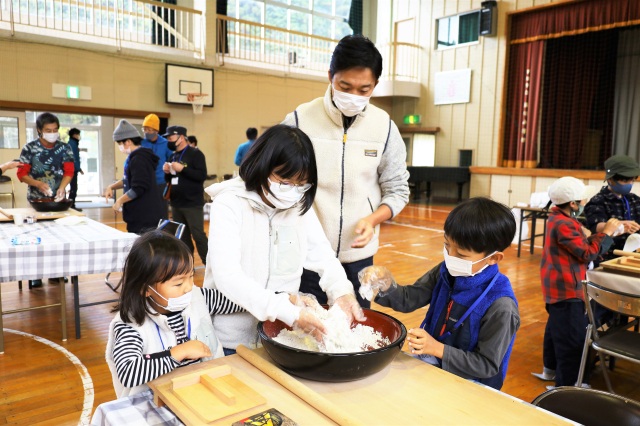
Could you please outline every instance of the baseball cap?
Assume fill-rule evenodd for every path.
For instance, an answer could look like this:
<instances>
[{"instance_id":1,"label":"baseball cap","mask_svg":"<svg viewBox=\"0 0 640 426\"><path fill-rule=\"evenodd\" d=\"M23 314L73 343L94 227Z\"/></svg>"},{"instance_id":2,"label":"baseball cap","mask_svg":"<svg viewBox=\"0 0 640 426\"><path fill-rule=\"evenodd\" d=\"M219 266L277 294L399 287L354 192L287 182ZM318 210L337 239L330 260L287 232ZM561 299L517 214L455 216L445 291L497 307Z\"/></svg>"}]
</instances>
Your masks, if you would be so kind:
<instances>
[{"instance_id":1,"label":"baseball cap","mask_svg":"<svg viewBox=\"0 0 640 426\"><path fill-rule=\"evenodd\" d=\"M560 205L573 201L587 200L597 193L597 188L593 186L585 186L583 182L573 177L563 177L556 180L549 188L548 193L549 197L553 204Z\"/></svg>"},{"instance_id":2,"label":"baseball cap","mask_svg":"<svg viewBox=\"0 0 640 426\"><path fill-rule=\"evenodd\" d=\"M615 175L619 175L630 178L640 176L640 168L637 162L631 157L624 155L615 155L605 160L604 165L606 173L605 179L609 179Z\"/></svg>"},{"instance_id":3,"label":"baseball cap","mask_svg":"<svg viewBox=\"0 0 640 426\"><path fill-rule=\"evenodd\" d=\"M175 125L177 126L170 126L166 129L166 133L162 136L165 137L165 138L172 135L176 135L187 136L187 130L185 127L179 126Z\"/></svg>"}]
</instances>

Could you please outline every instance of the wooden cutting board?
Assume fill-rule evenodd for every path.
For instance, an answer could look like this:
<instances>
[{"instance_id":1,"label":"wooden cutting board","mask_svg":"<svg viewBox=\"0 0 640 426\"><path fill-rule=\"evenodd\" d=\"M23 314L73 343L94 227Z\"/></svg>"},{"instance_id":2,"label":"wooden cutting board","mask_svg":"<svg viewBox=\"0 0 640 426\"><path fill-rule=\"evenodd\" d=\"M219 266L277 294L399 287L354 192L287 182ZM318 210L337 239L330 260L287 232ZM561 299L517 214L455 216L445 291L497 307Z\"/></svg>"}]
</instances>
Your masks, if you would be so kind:
<instances>
[{"instance_id":1,"label":"wooden cutting board","mask_svg":"<svg viewBox=\"0 0 640 426\"><path fill-rule=\"evenodd\" d=\"M157 406L167 404L182 421L188 425L207 424L231 415L266 404L266 399L234 375L231 366L223 365L172 379L170 383L157 387L154 398Z\"/></svg>"},{"instance_id":2,"label":"wooden cutting board","mask_svg":"<svg viewBox=\"0 0 640 426\"><path fill-rule=\"evenodd\" d=\"M625 256L613 259L603 262L600 264L606 271L610 272L623 273L640 276L640 258L633 256Z\"/></svg>"},{"instance_id":3,"label":"wooden cutting board","mask_svg":"<svg viewBox=\"0 0 640 426\"><path fill-rule=\"evenodd\" d=\"M33 208L22 208L4 209L0 208L0 222L13 222L13 214L17 213L23 215L23 217L33 215L38 220L51 220L69 216L85 216L85 214L77 211L73 209L69 209L65 211L57 212L36 212Z\"/></svg>"}]
</instances>

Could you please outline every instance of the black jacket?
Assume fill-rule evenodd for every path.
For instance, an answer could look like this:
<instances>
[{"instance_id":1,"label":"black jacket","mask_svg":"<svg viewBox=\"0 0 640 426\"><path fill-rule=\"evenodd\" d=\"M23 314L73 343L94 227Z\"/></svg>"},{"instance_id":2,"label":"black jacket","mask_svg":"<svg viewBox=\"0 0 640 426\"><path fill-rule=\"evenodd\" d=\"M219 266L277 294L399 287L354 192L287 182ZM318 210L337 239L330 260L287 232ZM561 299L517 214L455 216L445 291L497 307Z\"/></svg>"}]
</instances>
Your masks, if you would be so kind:
<instances>
[{"instance_id":1,"label":"black jacket","mask_svg":"<svg viewBox=\"0 0 640 426\"><path fill-rule=\"evenodd\" d=\"M207 170L205 156L200 150L187 146L184 150L173 153L168 162L178 162L185 166L182 171L174 175L165 173L165 180L169 183L172 179L177 177L177 185L171 185L171 191L170 200L172 207L184 208L189 207L202 207L204 204L204 193L203 184L207 175Z\"/></svg>"},{"instance_id":2,"label":"black jacket","mask_svg":"<svg viewBox=\"0 0 640 426\"><path fill-rule=\"evenodd\" d=\"M126 163L123 180L125 193L135 197L130 201L123 204L123 219L127 224L127 232L140 233L157 227L159 220L167 218L167 205L163 199L156 182L155 172L159 159L150 149L140 147L130 154Z\"/></svg>"}]
</instances>

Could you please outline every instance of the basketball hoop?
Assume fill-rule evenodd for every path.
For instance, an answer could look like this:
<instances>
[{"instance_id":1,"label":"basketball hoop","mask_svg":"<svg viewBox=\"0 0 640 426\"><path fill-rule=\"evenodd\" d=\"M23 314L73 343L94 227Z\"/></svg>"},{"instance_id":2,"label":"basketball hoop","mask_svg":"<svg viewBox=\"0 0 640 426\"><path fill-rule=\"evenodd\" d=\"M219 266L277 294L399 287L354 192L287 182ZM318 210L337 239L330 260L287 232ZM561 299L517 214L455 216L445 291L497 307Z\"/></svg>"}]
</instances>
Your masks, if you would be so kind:
<instances>
[{"instance_id":1,"label":"basketball hoop","mask_svg":"<svg viewBox=\"0 0 640 426\"><path fill-rule=\"evenodd\" d=\"M205 104L208 94L202 93L187 93L186 97L188 102L192 104L193 112L195 114L202 114L203 110L204 102Z\"/></svg>"}]
</instances>

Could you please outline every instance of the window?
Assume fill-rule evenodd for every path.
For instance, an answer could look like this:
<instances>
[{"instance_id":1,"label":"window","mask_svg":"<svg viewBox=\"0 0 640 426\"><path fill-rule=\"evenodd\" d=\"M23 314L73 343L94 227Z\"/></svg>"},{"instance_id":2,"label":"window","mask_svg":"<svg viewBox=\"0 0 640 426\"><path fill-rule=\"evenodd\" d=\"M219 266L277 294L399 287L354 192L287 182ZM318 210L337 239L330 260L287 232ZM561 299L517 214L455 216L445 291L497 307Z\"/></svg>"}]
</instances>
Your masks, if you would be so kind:
<instances>
[{"instance_id":1,"label":"window","mask_svg":"<svg viewBox=\"0 0 640 426\"><path fill-rule=\"evenodd\" d=\"M2 116L0 119L0 148L6 148L15 149L19 148L18 127L18 117L10 117Z\"/></svg>"},{"instance_id":2,"label":"window","mask_svg":"<svg viewBox=\"0 0 640 426\"><path fill-rule=\"evenodd\" d=\"M479 37L479 27L480 11L474 11L453 16L437 19L437 49L442 49L477 42Z\"/></svg>"},{"instance_id":3,"label":"window","mask_svg":"<svg viewBox=\"0 0 640 426\"><path fill-rule=\"evenodd\" d=\"M227 15L242 20L260 23L302 33L335 39L340 39L345 36L353 33L347 22L351 5L351 0L229 0L227 6Z\"/></svg>"}]
</instances>

